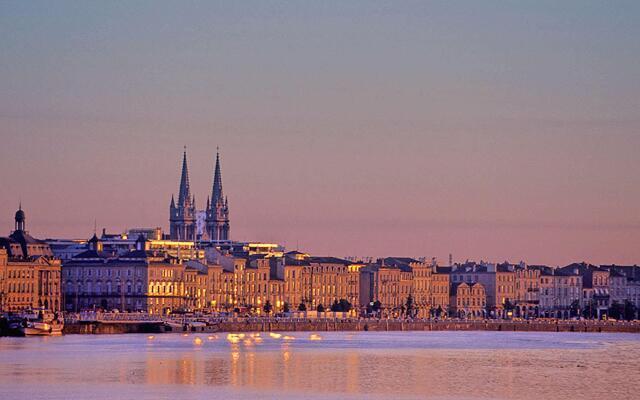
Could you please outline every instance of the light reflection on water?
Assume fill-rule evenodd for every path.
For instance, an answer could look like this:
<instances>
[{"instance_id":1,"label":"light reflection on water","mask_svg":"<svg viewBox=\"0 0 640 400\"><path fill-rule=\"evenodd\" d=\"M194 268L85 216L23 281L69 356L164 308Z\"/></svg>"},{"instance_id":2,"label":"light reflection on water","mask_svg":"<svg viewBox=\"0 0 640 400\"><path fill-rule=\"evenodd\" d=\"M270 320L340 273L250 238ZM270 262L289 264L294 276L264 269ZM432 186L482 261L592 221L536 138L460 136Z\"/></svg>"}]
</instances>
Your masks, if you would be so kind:
<instances>
[{"instance_id":1,"label":"light reflection on water","mask_svg":"<svg viewBox=\"0 0 640 400\"><path fill-rule=\"evenodd\" d=\"M108 399L127 398L153 399L172 398L246 399L265 398L414 398L473 399L481 398L528 399L570 398L593 399L609 398L624 399L639 398L634 386L640 378L640 335L618 334L487 332L371 332L351 333L329 332L315 333L293 332L280 335L246 335L213 337L194 334L185 336L177 334L156 335L150 340L148 335L72 336L41 338L0 338L0 387L4 398L23 396L31 399L74 398Z\"/></svg>"}]
</instances>

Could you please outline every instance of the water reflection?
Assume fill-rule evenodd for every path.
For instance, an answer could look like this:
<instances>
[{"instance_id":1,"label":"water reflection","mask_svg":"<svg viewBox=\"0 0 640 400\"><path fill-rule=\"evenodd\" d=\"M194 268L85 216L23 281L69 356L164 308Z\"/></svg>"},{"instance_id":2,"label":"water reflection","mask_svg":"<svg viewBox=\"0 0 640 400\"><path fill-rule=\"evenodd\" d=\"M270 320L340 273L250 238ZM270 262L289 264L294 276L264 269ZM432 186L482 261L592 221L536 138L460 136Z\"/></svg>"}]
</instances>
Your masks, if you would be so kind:
<instances>
[{"instance_id":1,"label":"water reflection","mask_svg":"<svg viewBox=\"0 0 640 400\"><path fill-rule=\"evenodd\" d=\"M225 340L217 340L214 334L204 339L198 336L158 335L86 336L67 336L51 340L7 338L0 339L0 384L8 398L13 394L28 394L31 399L52 398L52 394L59 393L62 399L68 390L82 391L81 397L106 398L114 389L123 397L152 398L153 391L162 389L163 397L180 396L186 385L209 398L254 398L256 393L275 398L335 398L354 397L407 398L416 397L540 399L545 398L635 398L634 377L640 376L640 336L618 334L608 335L446 332L432 333L399 333L334 333L306 334L297 333L266 335L252 334L228 334Z\"/></svg>"}]
</instances>

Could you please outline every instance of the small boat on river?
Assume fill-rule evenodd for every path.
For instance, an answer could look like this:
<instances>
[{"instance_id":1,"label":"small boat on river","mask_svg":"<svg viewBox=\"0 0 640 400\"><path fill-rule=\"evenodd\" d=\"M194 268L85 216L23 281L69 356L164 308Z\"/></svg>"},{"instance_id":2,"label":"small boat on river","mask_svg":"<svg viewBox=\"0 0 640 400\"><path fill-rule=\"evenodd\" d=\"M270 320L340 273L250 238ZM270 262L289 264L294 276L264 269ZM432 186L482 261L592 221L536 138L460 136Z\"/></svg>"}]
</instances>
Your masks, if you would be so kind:
<instances>
[{"instance_id":1,"label":"small boat on river","mask_svg":"<svg viewBox=\"0 0 640 400\"><path fill-rule=\"evenodd\" d=\"M64 320L61 314L42 310L36 310L35 312L23 314L24 316L21 328L21 332L26 336L31 336L35 335L44 336L57 336L61 335L64 327Z\"/></svg>"}]
</instances>

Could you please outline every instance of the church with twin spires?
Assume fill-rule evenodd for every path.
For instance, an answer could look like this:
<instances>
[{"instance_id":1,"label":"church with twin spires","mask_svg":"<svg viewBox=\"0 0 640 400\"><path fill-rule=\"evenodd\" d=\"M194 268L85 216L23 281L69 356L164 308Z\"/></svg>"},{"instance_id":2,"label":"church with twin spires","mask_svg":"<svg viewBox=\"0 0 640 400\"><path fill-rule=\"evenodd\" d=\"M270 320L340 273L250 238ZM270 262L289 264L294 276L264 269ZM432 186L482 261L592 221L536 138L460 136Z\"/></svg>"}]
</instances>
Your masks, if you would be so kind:
<instances>
[{"instance_id":1,"label":"church with twin spires","mask_svg":"<svg viewBox=\"0 0 640 400\"><path fill-rule=\"evenodd\" d=\"M201 236L198 235L197 221L198 215L195 198L191 193L187 161L186 147L183 154L182 169L177 204L172 194L170 206L170 239L178 241L194 241L198 240L223 241L229 240L230 224L229 215L228 200L223 194L219 151L217 152L213 179L212 195L207 200L205 212L205 225Z\"/></svg>"}]
</instances>

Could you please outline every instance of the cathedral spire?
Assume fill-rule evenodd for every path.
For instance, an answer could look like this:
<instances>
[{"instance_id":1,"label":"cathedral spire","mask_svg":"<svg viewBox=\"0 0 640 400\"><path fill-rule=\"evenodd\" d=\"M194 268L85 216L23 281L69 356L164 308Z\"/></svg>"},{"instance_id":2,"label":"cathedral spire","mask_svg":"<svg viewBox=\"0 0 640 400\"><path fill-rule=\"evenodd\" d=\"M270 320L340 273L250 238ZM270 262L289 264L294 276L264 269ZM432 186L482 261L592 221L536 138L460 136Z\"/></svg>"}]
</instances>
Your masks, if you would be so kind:
<instances>
[{"instance_id":1,"label":"cathedral spire","mask_svg":"<svg viewBox=\"0 0 640 400\"><path fill-rule=\"evenodd\" d=\"M184 206L191 202L191 196L189 178L188 171L186 149L186 145L184 148L182 169L179 192L178 206Z\"/></svg>"},{"instance_id":2,"label":"cathedral spire","mask_svg":"<svg viewBox=\"0 0 640 400\"><path fill-rule=\"evenodd\" d=\"M221 173L219 152L219 148L217 148L215 169L214 174L214 179L212 193L212 204L217 204L223 201L223 197L222 182Z\"/></svg>"}]
</instances>

